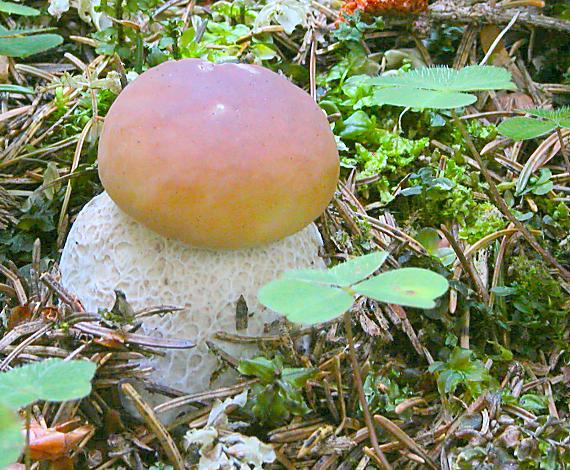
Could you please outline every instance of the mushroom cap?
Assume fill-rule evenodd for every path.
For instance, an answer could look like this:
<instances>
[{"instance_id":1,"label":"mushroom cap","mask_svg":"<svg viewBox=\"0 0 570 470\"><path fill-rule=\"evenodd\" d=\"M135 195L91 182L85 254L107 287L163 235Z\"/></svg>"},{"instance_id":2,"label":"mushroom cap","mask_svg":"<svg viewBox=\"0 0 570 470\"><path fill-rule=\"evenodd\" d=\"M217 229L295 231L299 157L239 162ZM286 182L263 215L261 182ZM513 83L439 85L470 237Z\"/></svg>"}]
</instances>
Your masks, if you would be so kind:
<instances>
[{"instance_id":1,"label":"mushroom cap","mask_svg":"<svg viewBox=\"0 0 570 470\"><path fill-rule=\"evenodd\" d=\"M63 286L78 296L87 311L96 312L99 308L110 309L115 301L114 289L122 290L135 311L159 305L178 306L186 308L180 312L142 318L144 333L154 337L184 338L194 341L197 346L189 350L169 350L165 356L152 359L149 364L155 368L152 378L159 383L191 393L206 391L212 374L219 365L217 359L207 348L206 340L213 340L215 332L221 331L243 335L262 336L266 324L278 318L277 314L266 309L257 302L257 290L288 269L324 268L324 261L317 254L323 242L314 224L287 238L266 246L241 250L217 251L190 247L178 241L166 238L146 228L119 209L105 192L90 201L80 212L69 233L60 262ZM247 329L236 330L236 304L242 294L250 312ZM255 347L223 342L216 345L238 358L254 354ZM221 377L224 384L232 377Z\"/></svg>"},{"instance_id":2,"label":"mushroom cap","mask_svg":"<svg viewBox=\"0 0 570 470\"><path fill-rule=\"evenodd\" d=\"M339 163L337 147L326 116L308 94L278 74L260 66L240 64L212 64L196 58L164 63L145 72L123 90L108 112L99 144L99 175L108 194L122 210L147 227L167 237L182 241L191 246L222 249L239 249L266 244L296 233L318 217L332 199L339 176Z\"/></svg>"}]
</instances>

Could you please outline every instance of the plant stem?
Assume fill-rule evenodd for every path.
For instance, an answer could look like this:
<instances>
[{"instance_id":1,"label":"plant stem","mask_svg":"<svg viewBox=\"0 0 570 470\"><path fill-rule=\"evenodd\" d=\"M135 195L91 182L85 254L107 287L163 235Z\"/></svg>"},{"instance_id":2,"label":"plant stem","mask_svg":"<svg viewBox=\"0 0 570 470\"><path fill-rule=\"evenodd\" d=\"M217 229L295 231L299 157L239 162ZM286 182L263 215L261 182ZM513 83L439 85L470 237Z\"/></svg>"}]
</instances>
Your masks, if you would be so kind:
<instances>
[{"instance_id":1,"label":"plant stem","mask_svg":"<svg viewBox=\"0 0 570 470\"><path fill-rule=\"evenodd\" d=\"M535 251L553 267L560 273L564 280L570 281L570 272L563 267L549 252L542 247L526 227L511 212L498 190L488 171L484 162L480 154L474 144L462 121L458 117L456 111L451 110L454 123L460 131L470 151L477 162L484 177L489 187L491 199L495 205L523 236Z\"/></svg>"},{"instance_id":2,"label":"plant stem","mask_svg":"<svg viewBox=\"0 0 570 470\"><path fill-rule=\"evenodd\" d=\"M120 22L123 18L123 0L116 0L115 6L115 10L114 14L117 21L118 19L117 26L117 42L120 47L125 41L124 25Z\"/></svg>"},{"instance_id":3,"label":"plant stem","mask_svg":"<svg viewBox=\"0 0 570 470\"><path fill-rule=\"evenodd\" d=\"M366 425L368 430L371 443L381 463L386 470L391 470L392 468L381 449L380 449L376 433L364 392L362 380L360 373L360 366L359 366L354 347L353 336L350 313L348 311L344 313L343 319L349 347L349 355L360 402L363 412Z\"/></svg>"},{"instance_id":4,"label":"plant stem","mask_svg":"<svg viewBox=\"0 0 570 470\"><path fill-rule=\"evenodd\" d=\"M566 167L566 171L570 173L570 158L568 153L568 149L565 144L564 141L560 127L557 127L556 130L561 149L561 152L563 156L565 163Z\"/></svg>"}]
</instances>

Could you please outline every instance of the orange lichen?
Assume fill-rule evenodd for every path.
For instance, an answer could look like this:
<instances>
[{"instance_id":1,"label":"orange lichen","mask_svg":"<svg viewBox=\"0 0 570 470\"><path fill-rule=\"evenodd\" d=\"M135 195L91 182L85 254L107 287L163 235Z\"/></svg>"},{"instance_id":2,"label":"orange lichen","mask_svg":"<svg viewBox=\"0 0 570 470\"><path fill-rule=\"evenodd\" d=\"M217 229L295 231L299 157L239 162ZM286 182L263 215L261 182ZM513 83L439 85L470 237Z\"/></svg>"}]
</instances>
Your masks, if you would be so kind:
<instances>
[{"instance_id":1,"label":"orange lichen","mask_svg":"<svg viewBox=\"0 0 570 470\"><path fill-rule=\"evenodd\" d=\"M418 14L427 10L428 6L428 0L347 0L344 4L341 10L341 16L344 14L354 14L357 10L368 16L374 16L394 14Z\"/></svg>"}]
</instances>

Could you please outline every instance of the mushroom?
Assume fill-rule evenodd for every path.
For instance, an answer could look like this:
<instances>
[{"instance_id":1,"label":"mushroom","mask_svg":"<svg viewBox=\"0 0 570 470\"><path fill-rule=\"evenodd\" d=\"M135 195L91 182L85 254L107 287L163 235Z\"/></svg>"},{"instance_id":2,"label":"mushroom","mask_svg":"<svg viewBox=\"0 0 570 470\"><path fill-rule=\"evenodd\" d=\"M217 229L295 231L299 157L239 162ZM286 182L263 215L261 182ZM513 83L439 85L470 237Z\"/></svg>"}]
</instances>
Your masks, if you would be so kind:
<instances>
[{"instance_id":1,"label":"mushroom","mask_svg":"<svg viewBox=\"0 0 570 470\"><path fill-rule=\"evenodd\" d=\"M207 390L218 362L206 344L217 331L257 336L265 333L267 325L278 317L256 301L259 288L286 270L325 267L318 253L323 242L313 221L322 213L333 196L340 170L335 140L325 116L309 95L277 74L258 66L238 64L216 65L193 59L164 63L144 73L125 88L108 111L99 147L99 172L105 191L88 203L78 215L68 235L60 263L63 285L75 293L89 312L113 307L116 289L121 290L135 311L159 304L182 306L181 312L143 318L143 330L153 336L190 338L198 345L190 351L171 351L152 361L155 381L191 393ZM238 358L253 355L256 347L224 342L221 348ZM236 318L237 305L242 307Z\"/></svg>"}]
</instances>

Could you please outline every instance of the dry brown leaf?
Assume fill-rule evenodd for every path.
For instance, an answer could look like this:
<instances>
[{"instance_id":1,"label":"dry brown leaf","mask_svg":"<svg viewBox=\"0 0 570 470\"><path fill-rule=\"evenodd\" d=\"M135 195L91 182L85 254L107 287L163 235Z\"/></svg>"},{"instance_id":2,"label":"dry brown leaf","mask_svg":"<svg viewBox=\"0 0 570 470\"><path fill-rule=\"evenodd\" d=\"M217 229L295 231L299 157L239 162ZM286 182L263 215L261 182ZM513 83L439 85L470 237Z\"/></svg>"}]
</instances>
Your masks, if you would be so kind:
<instances>
[{"instance_id":1,"label":"dry brown leaf","mask_svg":"<svg viewBox=\"0 0 570 470\"><path fill-rule=\"evenodd\" d=\"M36 421L32 421L30 428L30 443L29 447L31 460L42 461L56 461L64 458L70 455L77 447L80 443L93 429L91 425L84 425L67 430L67 423L51 428L45 428ZM22 433L26 436L26 429L22 429Z\"/></svg>"},{"instance_id":2,"label":"dry brown leaf","mask_svg":"<svg viewBox=\"0 0 570 470\"><path fill-rule=\"evenodd\" d=\"M480 42L485 54L490 50L491 46L501 32L501 29L495 25L487 25L482 27L480 34ZM498 66L503 66L510 63L510 58L502 39L495 48L491 57L491 64Z\"/></svg>"}]
</instances>

